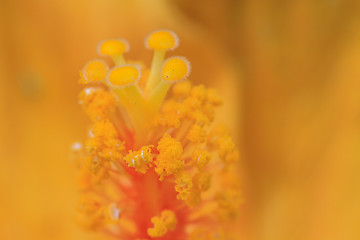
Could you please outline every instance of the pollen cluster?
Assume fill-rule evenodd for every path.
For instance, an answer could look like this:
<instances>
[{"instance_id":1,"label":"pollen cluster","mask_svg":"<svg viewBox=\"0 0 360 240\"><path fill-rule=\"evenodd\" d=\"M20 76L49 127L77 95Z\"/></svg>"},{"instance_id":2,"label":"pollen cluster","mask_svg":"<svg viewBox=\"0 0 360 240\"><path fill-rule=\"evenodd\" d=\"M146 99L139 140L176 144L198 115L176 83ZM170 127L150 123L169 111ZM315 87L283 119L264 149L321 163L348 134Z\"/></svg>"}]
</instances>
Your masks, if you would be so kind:
<instances>
[{"instance_id":1,"label":"pollen cluster","mask_svg":"<svg viewBox=\"0 0 360 240\"><path fill-rule=\"evenodd\" d=\"M129 44L123 39L113 39L102 41L97 48L99 55L110 58L111 63L107 63L103 60L93 60L87 63L80 73L80 83L88 85L79 95L79 102L93 123L85 143L74 143L72 150L78 172L77 182L81 193L78 210L77 220L83 227L99 231L116 239L238 239L232 223L236 217L242 199L239 190L239 181L236 168L239 154L231 137L224 127L213 124L216 116L215 108L221 105L222 101L215 89L209 89L201 85L194 86L188 79L191 67L190 63L184 56L166 58L166 53L179 45L178 37L172 31L162 30L151 33L146 39L145 45L155 53L150 68L140 61L127 61L123 55L129 50Z\"/></svg>"}]
</instances>

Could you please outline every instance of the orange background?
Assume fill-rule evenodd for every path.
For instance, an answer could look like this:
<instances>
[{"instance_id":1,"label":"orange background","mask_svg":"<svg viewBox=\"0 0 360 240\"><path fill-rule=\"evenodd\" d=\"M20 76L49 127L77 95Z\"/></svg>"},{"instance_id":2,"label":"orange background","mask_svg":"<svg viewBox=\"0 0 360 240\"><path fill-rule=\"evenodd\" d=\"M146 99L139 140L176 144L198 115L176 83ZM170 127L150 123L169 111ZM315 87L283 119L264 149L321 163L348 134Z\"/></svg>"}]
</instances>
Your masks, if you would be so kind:
<instances>
[{"instance_id":1,"label":"orange background","mask_svg":"<svg viewBox=\"0 0 360 240\"><path fill-rule=\"evenodd\" d=\"M152 54L142 46L144 37L155 28L170 28L179 34L181 45L173 54L185 55L191 61L193 68L190 80L218 88L226 103L217 116L229 125L241 149L241 170L245 203L240 214L239 228L248 240L360 239L360 183L360 93L360 2L355 0L312 1L308 0L281 1L277 0L197 0L77 0L48 1L42 0L2 0L0 4L0 191L0 239L99 239L96 235L87 233L78 228L73 220L77 195L72 174L73 168L69 155L69 147L72 142L84 139L89 122L77 104L77 96L82 87L77 84L78 72L86 61L96 57L95 46L100 40L113 37L126 37L131 45L131 52L125 57L150 62Z\"/></svg>"}]
</instances>

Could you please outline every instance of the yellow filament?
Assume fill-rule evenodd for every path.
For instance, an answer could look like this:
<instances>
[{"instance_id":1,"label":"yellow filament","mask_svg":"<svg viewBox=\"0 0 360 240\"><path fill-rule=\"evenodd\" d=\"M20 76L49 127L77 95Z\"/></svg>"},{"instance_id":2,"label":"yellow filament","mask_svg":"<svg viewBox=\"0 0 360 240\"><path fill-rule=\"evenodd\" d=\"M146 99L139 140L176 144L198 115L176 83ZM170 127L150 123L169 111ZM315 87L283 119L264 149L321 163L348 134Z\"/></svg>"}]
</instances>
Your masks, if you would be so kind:
<instances>
[{"instance_id":1,"label":"yellow filament","mask_svg":"<svg viewBox=\"0 0 360 240\"><path fill-rule=\"evenodd\" d=\"M161 67L163 63L165 56L167 50L171 50L175 49L178 45L178 38L176 34L171 31L167 30L159 30L161 31L156 31L150 34L145 41L145 45L149 48L154 50L154 54L150 73L149 78L146 84L145 89L145 93L147 94L152 91L161 79L160 77L161 73Z\"/></svg>"},{"instance_id":2,"label":"yellow filament","mask_svg":"<svg viewBox=\"0 0 360 240\"><path fill-rule=\"evenodd\" d=\"M165 58L166 50L155 50L154 53L153 59L149 76L147 83L146 81L145 92L146 94L150 93L159 82L161 79L161 68Z\"/></svg>"},{"instance_id":3,"label":"yellow filament","mask_svg":"<svg viewBox=\"0 0 360 240\"><path fill-rule=\"evenodd\" d=\"M144 125L143 116L145 112L144 107L144 100L143 95L139 87L136 83L141 77L140 71L138 67L133 65L124 65L117 67L113 68L109 73L107 77L107 84L112 90L116 95L118 99L122 104L125 108L129 116L132 120L136 129L139 130L143 129Z\"/></svg>"},{"instance_id":4,"label":"yellow filament","mask_svg":"<svg viewBox=\"0 0 360 240\"><path fill-rule=\"evenodd\" d=\"M172 57L165 61L162 67L161 75L161 79L162 79L151 93L148 99L148 111L150 116L157 112L166 96L167 93L173 83L181 81L185 79L188 75L190 71L190 64L185 58L181 57Z\"/></svg>"}]
</instances>

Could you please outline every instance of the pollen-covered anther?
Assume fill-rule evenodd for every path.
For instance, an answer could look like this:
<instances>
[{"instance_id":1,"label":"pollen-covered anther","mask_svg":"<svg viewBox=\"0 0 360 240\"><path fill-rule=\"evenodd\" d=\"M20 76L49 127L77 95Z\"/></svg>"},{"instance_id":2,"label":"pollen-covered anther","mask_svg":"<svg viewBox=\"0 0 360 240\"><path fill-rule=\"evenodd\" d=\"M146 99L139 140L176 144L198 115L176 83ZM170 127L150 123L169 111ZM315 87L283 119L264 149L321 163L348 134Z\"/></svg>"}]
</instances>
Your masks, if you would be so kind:
<instances>
[{"instance_id":1,"label":"pollen-covered anther","mask_svg":"<svg viewBox=\"0 0 360 240\"><path fill-rule=\"evenodd\" d=\"M226 135L220 138L219 137L218 144L218 149L220 158L224 159L226 158L228 154L232 153L235 149L235 145L232 139L229 135Z\"/></svg>"},{"instance_id":2,"label":"pollen-covered anther","mask_svg":"<svg viewBox=\"0 0 360 240\"><path fill-rule=\"evenodd\" d=\"M198 172L194 177L194 185L195 185L202 191L206 191L210 188L211 184L211 177L212 175L208 172L201 171L203 172Z\"/></svg>"},{"instance_id":3,"label":"pollen-covered anther","mask_svg":"<svg viewBox=\"0 0 360 240\"><path fill-rule=\"evenodd\" d=\"M183 152L183 148L180 142L174 139L169 135L165 134L159 142L157 149L159 150L159 154L154 162L156 166L155 171L159 176L162 181L166 175L167 176L172 174L176 174L180 172L183 168L185 162L180 158Z\"/></svg>"},{"instance_id":4,"label":"pollen-covered anther","mask_svg":"<svg viewBox=\"0 0 360 240\"><path fill-rule=\"evenodd\" d=\"M193 162L196 163L196 164L199 169L203 169L210 160L210 153L208 151L200 149L196 149L193 151L192 158Z\"/></svg>"},{"instance_id":5,"label":"pollen-covered anther","mask_svg":"<svg viewBox=\"0 0 360 240\"><path fill-rule=\"evenodd\" d=\"M180 82L176 84L173 86L172 91L175 97L178 98L183 98L189 96L190 93L192 88L192 83L190 81L186 80L187 81Z\"/></svg>"},{"instance_id":6,"label":"pollen-covered anther","mask_svg":"<svg viewBox=\"0 0 360 240\"><path fill-rule=\"evenodd\" d=\"M97 226L100 222L101 216L101 214L102 216L100 203L96 201L86 197L83 197L79 202L78 207L78 211L77 222L82 226L86 228L93 228Z\"/></svg>"},{"instance_id":7,"label":"pollen-covered anther","mask_svg":"<svg viewBox=\"0 0 360 240\"><path fill-rule=\"evenodd\" d=\"M208 90L203 86L205 85L196 85L198 86L194 86L191 91L191 96L197 99L201 102L202 102L206 99L208 92Z\"/></svg>"},{"instance_id":8,"label":"pollen-covered anther","mask_svg":"<svg viewBox=\"0 0 360 240\"><path fill-rule=\"evenodd\" d=\"M87 115L94 121L98 121L102 119L107 119L109 113L115 110L117 104L115 96L112 93L101 88L96 88L92 87L90 88L86 88L80 93L79 97L79 101Z\"/></svg>"},{"instance_id":9,"label":"pollen-covered anther","mask_svg":"<svg viewBox=\"0 0 360 240\"><path fill-rule=\"evenodd\" d=\"M242 198L239 190L237 189L226 189L216 194L215 199L219 207L219 211L221 214L225 214L229 216L235 216L237 212L237 209L242 202Z\"/></svg>"},{"instance_id":10,"label":"pollen-covered anther","mask_svg":"<svg viewBox=\"0 0 360 240\"><path fill-rule=\"evenodd\" d=\"M103 145L102 149L98 152L98 155L102 158L112 162L115 162L122 159L123 155L122 152L123 152L125 148L124 146L124 142L121 142L119 139L115 138L111 138L103 140Z\"/></svg>"},{"instance_id":11,"label":"pollen-covered anther","mask_svg":"<svg viewBox=\"0 0 360 240\"><path fill-rule=\"evenodd\" d=\"M192 142L197 143L203 143L206 139L206 134L205 130L201 126L197 124L193 124L190 129L187 135L187 139Z\"/></svg>"},{"instance_id":12,"label":"pollen-covered anther","mask_svg":"<svg viewBox=\"0 0 360 240\"><path fill-rule=\"evenodd\" d=\"M100 55L105 56L111 56L116 65L126 64L125 63L125 61L123 57L123 53L128 52L129 48L129 45L127 41L123 39L109 39L111 40L107 40L101 41L98 45L97 50Z\"/></svg>"},{"instance_id":13,"label":"pollen-covered anther","mask_svg":"<svg viewBox=\"0 0 360 240\"><path fill-rule=\"evenodd\" d=\"M144 174L149 167L153 160L153 156L151 152L152 145L148 145L150 146L144 146L138 151L134 151L130 150L128 154L124 158L124 160L129 167L135 168L135 170L139 172Z\"/></svg>"},{"instance_id":14,"label":"pollen-covered anther","mask_svg":"<svg viewBox=\"0 0 360 240\"><path fill-rule=\"evenodd\" d=\"M109 70L109 68L106 63L102 60L95 60L88 62L80 73L80 78L79 82L83 84L101 81L105 79Z\"/></svg>"},{"instance_id":15,"label":"pollen-covered anther","mask_svg":"<svg viewBox=\"0 0 360 240\"><path fill-rule=\"evenodd\" d=\"M111 122L107 120L108 121L99 121L95 123L92 130L92 134L96 137L114 138L118 136L118 133L114 126Z\"/></svg>"},{"instance_id":16,"label":"pollen-covered anther","mask_svg":"<svg viewBox=\"0 0 360 240\"><path fill-rule=\"evenodd\" d=\"M169 30L159 30L161 31L156 31L149 34L145 41L145 43L146 47L151 49L158 50L172 50L178 47L179 43L178 36L173 32Z\"/></svg>"},{"instance_id":17,"label":"pollen-covered anther","mask_svg":"<svg viewBox=\"0 0 360 240\"><path fill-rule=\"evenodd\" d=\"M161 216L156 216L151 218L151 222L153 223L153 227L147 229L147 232L149 236L154 238L163 236L169 231L171 231L175 229L177 222L177 218L174 212L170 210L163 210L160 215Z\"/></svg>"},{"instance_id":18,"label":"pollen-covered anther","mask_svg":"<svg viewBox=\"0 0 360 240\"><path fill-rule=\"evenodd\" d=\"M178 193L177 198L182 200L186 200L188 197L193 186L193 184L191 176L187 173L183 173L176 176L175 183L175 189Z\"/></svg>"}]
</instances>

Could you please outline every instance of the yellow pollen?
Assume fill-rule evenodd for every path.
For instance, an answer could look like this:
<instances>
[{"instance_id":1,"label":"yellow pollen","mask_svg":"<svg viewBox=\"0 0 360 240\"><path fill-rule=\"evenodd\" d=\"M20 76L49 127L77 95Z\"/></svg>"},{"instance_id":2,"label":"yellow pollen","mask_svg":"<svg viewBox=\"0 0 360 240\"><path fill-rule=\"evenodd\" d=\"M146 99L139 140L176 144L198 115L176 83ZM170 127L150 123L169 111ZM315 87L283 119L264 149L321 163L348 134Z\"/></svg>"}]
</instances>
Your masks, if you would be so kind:
<instances>
[{"instance_id":1,"label":"yellow pollen","mask_svg":"<svg viewBox=\"0 0 360 240\"><path fill-rule=\"evenodd\" d=\"M173 89L172 90L173 93L176 98L181 98L189 96L189 95L191 91L192 85L190 81L186 80L187 81L180 82L174 85Z\"/></svg>"},{"instance_id":2,"label":"yellow pollen","mask_svg":"<svg viewBox=\"0 0 360 240\"><path fill-rule=\"evenodd\" d=\"M211 174L207 172L198 172L194 177L194 184L202 191L206 191L210 188L211 182Z\"/></svg>"},{"instance_id":3,"label":"yellow pollen","mask_svg":"<svg viewBox=\"0 0 360 240\"><path fill-rule=\"evenodd\" d=\"M147 229L147 232L149 236L154 238L157 237L161 237L165 235L168 231L170 231L174 230L177 223L177 219L175 214L173 211L169 210L163 210L160 216L161 217L157 216L151 218L151 222L153 223L153 227Z\"/></svg>"},{"instance_id":4,"label":"yellow pollen","mask_svg":"<svg viewBox=\"0 0 360 240\"><path fill-rule=\"evenodd\" d=\"M183 57L174 57L167 59L163 65L162 72L162 79L166 80L167 81L174 82L184 80L188 75L190 71L190 65L188 60Z\"/></svg>"},{"instance_id":5,"label":"yellow pollen","mask_svg":"<svg viewBox=\"0 0 360 240\"><path fill-rule=\"evenodd\" d=\"M141 173L145 174L147 169L148 169L153 160L153 157L151 151L152 145L148 145L150 146L144 146L138 151L134 151L130 150L127 156L123 157L125 161L129 167L135 168L135 170Z\"/></svg>"},{"instance_id":6,"label":"yellow pollen","mask_svg":"<svg viewBox=\"0 0 360 240\"><path fill-rule=\"evenodd\" d=\"M175 49L178 45L178 39L177 35L173 32L168 30L160 30L162 31L157 31L150 34L147 38L145 42L146 46L149 48L156 50L165 50L169 49L171 50Z\"/></svg>"},{"instance_id":7,"label":"yellow pollen","mask_svg":"<svg viewBox=\"0 0 360 240\"><path fill-rule=\"evenodd\" d=\"M209 162L210 158L210 153L208 151L200 149L195 149L192 155L192 159L195 164L196 162L196 164L199 169L203 169L208 162Z\"/></svg>"},{"instance_id":8,"label":"yellow pollen","mask_svg":"<svg viewBox=\"0 0 360 240\"><path fill-rule=\"evenodd\" d=\"M199 125L195 124L193 124L190 129L187 135L187 139L192 142L197 143L203 143L206 139L206 133L203 128Z\"/></svg>"},{"instance_id":9,"label":"yellow pollen","mask_svg":"<svg viewBox=\"0 0 360 240\"><path fill-rule=\"evenodd\" d=\"M113 138L117 137L117 132L113 125L110 121L100 121L95 123L92 132L92 134L97 137L104 137Z\"/></svg>"},{"instance_id":10,"label":"yellow pollen","mask_svg":"<svg viewBox=\"0 0 360 240\"><path fill-rule=\"evenodd\" d=\"M80 93L79 98L79 102L83 107L84 110L87 114L93 121L97 121L101 119L107 119L108 112L113 112L117 105L116 98L112 93L101 88L86 88Z\"/></svg>"},{"instance_id":11,"label":"yellow pollen","mask_svg":"<svg viewBox=\"0 0 360 240\"><path fill-rule=\"evenodd\" d=\"M192 179L190 175L186 173L182 173L176 177L175 184L176 182L175 189L178 193L177 198L182 200L186 200L188 197L190 193L190 191L193 185Z\"/></svg>"},{"instance_id":12,"label":"yellow pollen","mask_svg":"<svg viewBox=\"0 0 360 240\"><path fill-rule=\"evenodd\" d=\"M164 176L168 176L172 174L176 174L182 169L184 165L184 161L181 157L183 150L181 143L174 139L169 135L165 134L159 142L157 149L159 150L159 154L155 162L156 167L155 171L159 176L162 181L164 178Z\"/></svg>"},{"instance_id":13,"label":"yellow pollen","mask_svg":"<svg viewBox=\"0 0 360 240\"><path fill-rule=\"evenodd\" d=\"M86 64L81 72L79 82L83 84L87 83L100 81L105 79L109 69L106 63L102 60L95 60L91 61Z\"/></svg>"}]
</instances>

